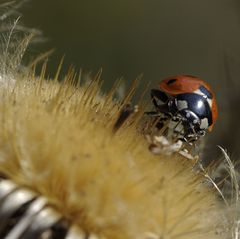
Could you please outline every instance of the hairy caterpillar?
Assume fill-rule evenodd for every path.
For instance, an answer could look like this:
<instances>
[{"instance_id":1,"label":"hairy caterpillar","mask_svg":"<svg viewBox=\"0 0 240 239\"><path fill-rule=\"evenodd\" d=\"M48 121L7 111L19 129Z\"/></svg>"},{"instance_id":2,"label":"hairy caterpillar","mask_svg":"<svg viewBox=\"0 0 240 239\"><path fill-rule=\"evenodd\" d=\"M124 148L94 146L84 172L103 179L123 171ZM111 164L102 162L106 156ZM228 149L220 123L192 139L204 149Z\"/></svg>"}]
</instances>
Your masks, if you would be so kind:
<instances>
[{"instance_id":1,"label":"hairy caterpillar","mask_svg":"<svg viewBox=\"0 0 240 239\"><path fill-rule=\"evenodd\" d=\"M0 72L0 172L2 176L0 184L0 238L101 238L128 239L132 238L155 239L207 238L211 239L224 238L226 230L218 234L219 225L222 219L222 206L218 199L215 191L204 184L205 176L192 170L195 163L178 154L154 156L148 149L148 144L143 136L136 129L142 115L141 111L133 116L114 134L112 130L122 106L128 103L134 93L134 86L121 103L114 101L114 89L104 96L100 90L100 76L98 75L89 84L76 84L77 76L73 70L69 71L63 82L59 82L59 70L53 80L45 80L45 64L41 76L36 76L32 70L19 71L19 62L28 42L29 37L10 51L3 51ZM32 214L30 210L38 201L42 202L42 209Z\"/></svg>"}]
</instances>

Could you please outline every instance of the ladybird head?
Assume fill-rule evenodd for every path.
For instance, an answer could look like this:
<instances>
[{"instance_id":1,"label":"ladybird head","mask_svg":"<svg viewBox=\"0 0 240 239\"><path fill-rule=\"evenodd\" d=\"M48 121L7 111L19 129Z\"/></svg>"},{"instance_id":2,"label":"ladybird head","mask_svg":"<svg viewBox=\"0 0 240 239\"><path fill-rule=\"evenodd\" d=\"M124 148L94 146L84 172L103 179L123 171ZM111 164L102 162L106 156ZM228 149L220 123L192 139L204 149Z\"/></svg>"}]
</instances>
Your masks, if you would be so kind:
<instances>
[{"instance_id":1,"label":"ladybird head","mask_svg":"<svg viewBox=\"0 0 240 239\"><path fill-rule=\"evenodd\" d=\"M178 76L169 77L165 79L160 82L160 89L167 94L171 96L175 97L178 95L188 93L195 93L201 95L203 95L208 101L211 109L212 117L212 123L209 127L209 131L211 131L215 123L218 116L218 111L215 94L213 92L210 86L205 81L200 78L194 76L188 75L176 75Z\"/></svg>"}]
</instances>

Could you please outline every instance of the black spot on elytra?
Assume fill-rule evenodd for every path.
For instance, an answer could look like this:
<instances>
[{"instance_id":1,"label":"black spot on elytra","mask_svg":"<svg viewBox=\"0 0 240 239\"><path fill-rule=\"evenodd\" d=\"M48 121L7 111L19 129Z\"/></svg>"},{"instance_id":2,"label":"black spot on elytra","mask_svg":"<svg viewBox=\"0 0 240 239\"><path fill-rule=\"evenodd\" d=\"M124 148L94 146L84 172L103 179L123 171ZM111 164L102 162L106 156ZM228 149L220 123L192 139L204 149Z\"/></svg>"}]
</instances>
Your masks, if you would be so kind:
<instances>
[{"instance_id":1,"label":"black spot on elytra","mask_svg":"<svg viewBox=\"0 0 240 239\"><path fill-rule=\"evenodd\" d=\"M178 80L176 79L170 79L169 81L168 79L167 85L170 85L176 82Z\"/></svg>"}]
</instances>

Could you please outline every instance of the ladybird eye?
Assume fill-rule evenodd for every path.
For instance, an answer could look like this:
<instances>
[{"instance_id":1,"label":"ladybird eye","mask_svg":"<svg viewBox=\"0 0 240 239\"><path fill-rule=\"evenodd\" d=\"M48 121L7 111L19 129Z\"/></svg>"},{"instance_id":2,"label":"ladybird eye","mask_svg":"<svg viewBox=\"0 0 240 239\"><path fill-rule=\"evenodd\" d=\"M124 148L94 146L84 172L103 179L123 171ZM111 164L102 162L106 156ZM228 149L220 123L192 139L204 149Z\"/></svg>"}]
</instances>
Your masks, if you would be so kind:
<instances>
[{"instance_id":1,"label":"ladybird eye","mask_svg":"<svg viewBox=\"0 0 240 239\"><path fill-rule=\"evenodd\" d=\"M177 81L177 79L170 79L169 81L168 79L167 85L170 85Z\"/></svg>"}]
</instances>

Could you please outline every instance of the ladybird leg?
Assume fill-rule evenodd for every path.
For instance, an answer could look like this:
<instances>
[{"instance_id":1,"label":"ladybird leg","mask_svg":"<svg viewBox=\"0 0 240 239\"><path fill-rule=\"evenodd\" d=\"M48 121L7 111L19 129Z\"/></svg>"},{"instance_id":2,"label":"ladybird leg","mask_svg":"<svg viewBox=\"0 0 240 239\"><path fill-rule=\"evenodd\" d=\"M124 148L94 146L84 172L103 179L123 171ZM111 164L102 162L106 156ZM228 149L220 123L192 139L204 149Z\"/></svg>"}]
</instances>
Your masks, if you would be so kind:
<instances>
[{"instance_id":1,"label":"ladybird leg","mask_svg":"<svg viewBox=\"0 0 240 239\"><path fill-rule=\"evenodd\" d=\"M177 140L181 140L183 142L188 142L188 135L185 131L183 127L182 131L179 132L175 132L177 133L176 138Z\"/></svg>"},{"instance_id":2,"label":"ladybird leg","mask_svg":"<svg viewBox=\"0 0 240 239\"><path fill-rule=\"evenodd\" d=\"M169 111L169 109L167 104L162 105L158 106L157 111L146 111L145 114L152 117L162 117L171 118L172 116L172 115Z\"/></svg>"},{"instance_id":3,"label":"ladybird leg","mask_svg":"<svg viewBox=\"0 0 240 239\"><path fill-rule=\"evenodd\" d=\"M150 123L151 127L155 127L159 130L164 126L166 122L169 118L169 116L166 116L164 113L155 111L151 111L149 112L145 112L145 114L151 117L151 119L152 123Z\"/></svg>"},{"instance_id":4,"label":"ladybird leg","mask_svg":"<svg viewBox=\"0 0 240 239\"><path fill-rule=\"evenodd\" d=\"M184 130L180 132L176 131L176 133L175 131L176 135L175 138L176 136L176 141L179 140L183 141L184 142L188 142L188 134L185 133Z\"/></svg>"},{"instance_id":5,"label":"ladybird leg","mask_svg":"<svg viewBox=\"0 0 240 239\"><path fill-rule=\"evenodd\" d=\"M187 135L185 136L187 140L187 143L192 143L198 140L199 139L199 135L195 133L187 133L189 134L185 134Z\"/></svg>"},{"instance_id":6,"label":"ladybird leg","mask_svg":"<svg viewBox=\"0 0 240 239\"><path fill-rule=\"evenodd\" d=\"M202 130L198 132L198 135L201 137L205 136L206 132L205 130Z\"/></svg>"},{"instance_id":7,"label":"ladybird leg","mask_svg":"<svg viewBox=\"0 0 240 239\"><path fill-rule=\"evenodd\" d=\"M198 140L199 138L204 136L206 133L206 131L204 130L197 130L199 129L198 127L196 131L196 128L193 126L195 125L189 125L191 126L187 129L190 131L187 132L189 140L189 142L193 142Z\"/></svg>"},{"instance_id":8,"label":"ladybird leg","mask_svg":"<svg viewBox=\"0 0 240 239\"><path fill-rule=\"evenodd\" d=\"M164 105L159 105L157 109L158 111L162 113L169 118L172 118L172 115L170 111L169 110L168 104L162 104Z\"/></svg>"},{"instance_id":9,"label":"ladybird leg","mask_svg":"<svg viewBox=\"0 0 240 239\"><path fill-rule=\"evenodd\" d=\"M180 140L186 143L191 143L197 140L198 138L198 137L191 135L184 135L184 136L179 138L179 140Z\"/></svg>"},{"instance_id":10,"label":"ladybird leg","mask_svg":"<svg viewBox=\"0 0 240 239\"><path fill-rule=\"evenodd\" d=\"M163 104L161 103L167 103L168 99L169 101L169 96L168 98L167 94L160 90L155 89L151 89L151 95L152 101L156 108L158 109L159 106ZM160 101L161 101L159 105L158 102Z\"/></svg>"},{"instance_id":11,"label":"ladybird leg","mask_svg":"<svg viewBox=\"0 0 240 239\"><path fill-rule=\"evenodd\" d=\"M193 136L189 136L187 140L188 143L192 143L198 140L199 137L196 135L191 135Z\"/></svg>"},{"instance_id":12,"label":"ladybird leg","mask_svg":"<svg viewBox=\"0 0 240 239\"><path fill-rule=\"evenodd\" d=\"M175 115L172 116L172 121L177 122L181 122L182 124L183 119L182 121L182 117L180 117L180 116L175 114Z\"/></svg>"},{"instance_id":13,"label":"ladybird leg","mask_svg":"<svg viewBox=\"0 0 240 239\"><path fill-rule=\"evenodd\" d=\"M172 117L172 114L170 113L169 106L169 96L168 98L167 94L160 90L152 89L151 92L151 98L153 103L155 107L157 112L161 112L162 113L168 117Z\"/></svg>"},{"instance_id":14,"label":"ladybird leg","mask_svg":"<svg viewBox=\"0 0 240 239\"><path fill-rule=\"evenodd\" d=\"M182 120L180 119L176 121L176 124L173 129L173 132L178 132L180 131L176 129L182 124ZM174 121L174 120L173 119L173 121Z\"/></svg>"},{"instance_id":15,"label":"ladybird leg","mask_svg":"<svg viewBox=\"0 0 240 239\"><path fill-rule=\"evenodd\" d=\"M183 141L188 143L191 142L196 141L198 138L197 134L195 133L194 128L192 125L187 124L187 122L183 120L182 121L183 129L181 133L181 137L179 139Z\"/></svg>"},{"instance_id":16,"label":"ladybird leg","mask_svg":"<svg viewBox=\"0 0 240 239\"><path fill-rule=\"evenodd\" d=\"M165 121L169 119L170 119L170 115L168 114L167 116L165 113L154 111L150 111L148 112L144 112L144 114L146 114L148 116L152 117L154 120L154 118L158 120L159 121Z\"/></svg>"}]
</instances>

